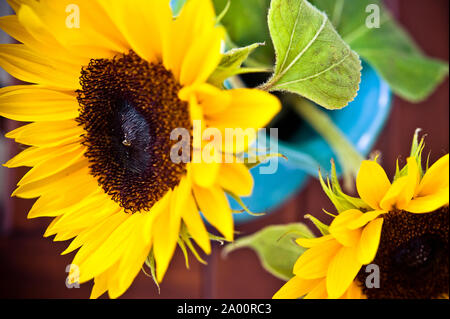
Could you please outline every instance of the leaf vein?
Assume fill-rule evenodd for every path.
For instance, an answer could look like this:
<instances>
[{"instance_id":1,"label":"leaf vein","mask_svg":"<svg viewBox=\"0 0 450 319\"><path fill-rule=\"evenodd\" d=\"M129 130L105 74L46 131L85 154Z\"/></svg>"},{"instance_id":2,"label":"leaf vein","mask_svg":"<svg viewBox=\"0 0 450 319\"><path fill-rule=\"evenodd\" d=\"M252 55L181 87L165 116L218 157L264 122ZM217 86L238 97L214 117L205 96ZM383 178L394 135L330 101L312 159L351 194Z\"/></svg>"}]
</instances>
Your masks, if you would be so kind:
<instances>
[{"instance_id":1,"label":"leaf vein","mask_svg":"<svg viewBox=\"0 0 450 319\"><path fill-rule=\"evenodd\" d=\"M289 66L280 73L279 78L282 78L298 61L307 51L312 45L313 44L324 29L327 21L327 16L323 13L322 12L323 20L323 21L320 27L314 36L305 47L296 57L289 65ZM286 52L286 56L288 56L290 52Z\"/></svg>"},{"instance_id":2,"label":"leaf vein","mask_svg":"<svg viewBox=\"0 0 450 319\"><path fill-rule=\"evenodd\" d=\"M349 52L339 61L335 63L329 67L317 73L304 78L293 81L282 83L275 86L278 87L292 84L308 80L319 76L329 71L343 63L350 55L351 53L350 49Z\"/></svg>"},{"instance_id":3,"label":"leaf vein","mask_svg":"<svg viewBox=\"0 0 450 319\"><path fill-rule=\"evenodd\" d=\"M295 31L297 26L304 2L301 2L300 7L297 13L296 19L293 27L292 28L290 40L284 59L284 60L280 68L280 70L282 70L286 63L291 49L295 33L297 32Z\"/></svg>"}]
</instances>

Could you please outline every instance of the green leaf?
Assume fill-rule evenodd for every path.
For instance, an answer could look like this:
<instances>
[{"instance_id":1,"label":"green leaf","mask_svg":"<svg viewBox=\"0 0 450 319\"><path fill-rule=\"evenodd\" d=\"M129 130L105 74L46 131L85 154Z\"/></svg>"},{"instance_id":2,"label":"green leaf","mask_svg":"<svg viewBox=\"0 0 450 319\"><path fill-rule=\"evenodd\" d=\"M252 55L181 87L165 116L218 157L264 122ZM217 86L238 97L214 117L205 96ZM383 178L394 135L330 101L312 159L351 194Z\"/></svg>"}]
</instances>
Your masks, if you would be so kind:
<instances>
[{"instance_id":1,"label":"green leaf","mask_svg":"<svg viewBox=\"0 0 450 319\"><path fill-rule=\"evenodd\" d=\"M227 254L235 250L243 248L249 248L254 250L260 259L263 266L266 270L278 278L288 281L293 276L292 271L294 265L299 256L306 250L297 245L294 240L300 237L305 238L310 238L314 237L306 225L299 223L294 224L280 225L267 227L256 233L247 237L240 238L233 243L226 246L223 254Z\"/></svg>"},{"instance_id":2,"label":"green leaf","mask_svg":"<svg viewBox=\"0 0 450 319\"><path fill-rule=\"evenodd\" d=\"M270 0L231 0L230 6L228 12L221 20L222 25L226 28L229 39L234 45L242 47L250 45L256 42L265 43L267 44L255 52L252 58L259 64L267 67L271 67L275 61L274 56L273 47L270 39L269 30L267 24L267 16ZM213 0L216 12L220 12L226 7L228 0Z\"/></svg>"},{"instance_id":3,"label":"green leaf","mask_svg":"<svg viewBox=\"0 0 450 319\"><path fill-rule=\"evenodd\" d=\"M396 22L388 11L379 0L312 0L311 2L329 15L338 31L346 42L364 59L368 61L389 84L394 92L405 99L416 102L426 99L443 80L448 75L448 64L438 60L426 57L408 33ZM366 9L371 4L380 7L380 28L370 28L366 27L366 20L371 16L371 11Z\"/></svg>"},{"instance_id":4,"label":"green leaf","mask_svg":"<svg viewBox=\"0 0 450 319\"><path fill-rule=\"evenodd\" d=\"M253 51L257 48L264 44L256 43L249 46L241 48L236 48L229 51L223 54L221 61L219 65L210 77L208 81L212 84L217 86L221 86L226 79L235 75L247 73L266 72L270 72L270 70L261 68L249 68L241 67L244 62Z\"/></svg>"},{"instance_id":5,"label":"green leaf","mask_svg":"<svg viewBox=\"0 0 450 319\"><path fill-rule=\"evenodd\" d=\"M268 18L270 32L277 56L276 68L273 77L261 88L273 91L289 91L303 96L328 109L338 109L347 105L357 94L361 77L361 62L357 54L343 41L330 22L325 14L321 12L305 0L272 0Z\"/></svg>"}]
</instances>

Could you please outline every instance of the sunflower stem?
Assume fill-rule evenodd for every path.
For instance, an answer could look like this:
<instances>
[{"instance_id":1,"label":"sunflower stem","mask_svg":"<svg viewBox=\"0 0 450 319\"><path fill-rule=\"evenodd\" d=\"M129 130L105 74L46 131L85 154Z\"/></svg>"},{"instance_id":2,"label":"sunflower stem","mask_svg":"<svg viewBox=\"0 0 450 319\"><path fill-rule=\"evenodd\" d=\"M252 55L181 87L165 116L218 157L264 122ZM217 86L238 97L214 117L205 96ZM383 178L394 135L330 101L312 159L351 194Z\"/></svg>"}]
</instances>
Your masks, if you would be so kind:
<instances>
[{"instance_id":1,"label":"sunflower stem","mask_svg":"<svg viewBox=\"0 0 450 319\"><path fill-rule=\"evenodd\" d=\"M305 99L291 95L289 101L295 111L306 121L307 121L316 132L321 135L334 151L342 168L344 181L344 186L347 191L354 191L354 179L364 158L347 139L340 129L336 126L328 115L311 102Z\"/></svg>"}]
</instances>

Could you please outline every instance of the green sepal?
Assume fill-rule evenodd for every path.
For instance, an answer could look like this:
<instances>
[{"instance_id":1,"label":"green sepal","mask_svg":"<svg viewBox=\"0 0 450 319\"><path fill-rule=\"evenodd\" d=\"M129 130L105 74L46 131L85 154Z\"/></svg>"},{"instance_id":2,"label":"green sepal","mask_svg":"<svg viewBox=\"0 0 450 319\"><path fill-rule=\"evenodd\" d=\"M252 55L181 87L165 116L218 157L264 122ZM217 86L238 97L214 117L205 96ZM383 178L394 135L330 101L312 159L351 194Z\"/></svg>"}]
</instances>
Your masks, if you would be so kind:
<instances>
[{"instance_id":1,"label":"green sepal","mask_svg":"<svg viewBox=\"0 0 450 319\"><path fill-rule=\"evenodd\" d=\"M422 163L422 156L423 150L425 146L425 139L423 136L419 141L419 134L421 131L421 129L417 129L414 134L411 148L410 157L415 158L419 169L420 177L423 177L424 173L428 170L429 160L429 155L427 161L425 171L424 171ZM394 177L394 181L401 177L406 176L407 172L407 164L401 169L399 168L399 164L397 159L396 168L396 172Z\"/></svg>"},{"instance_id":2,"label":"green sepal","mask_svg":"<svg viewBox=\"0 0 450 319\"><path fill-rule=\"evenodd\" d=\"M271 71L264 68L242 67L243 64L254 50L260 46L265 45L262 43L256 43L249 46L239 48L235 48L228 51L222 55L222 58L219 64L208 80L209 83L218 87L222 87L224 81L229 78L236 75L248 73L268 72Z\"/></svg>"},{"instance_id":3,"label":"green sepal","mask_svg":"<svg viewBox=\"0 0 450 319\"><path fill-rule=\"evenodd\" d=\"M332 159L331 164L331 182L328 175L325 182L319 169L319 180L322 188L333 204L338 212L341 213L347 210L353 209L357 209L362 211L366 211L370 210L370 206L367 205L362 199L354 197L348 195L343 192L338 180L337 176L336 167L334 162Z\"/></svg>"},{"instance_id":4,"label":"green sepal","mask_svg":"<svg viewBox=\"0 0 450 319\"><path fill-rule=\"evenodd\" d=\"M248 169L251 169L269 161L270 159L278 157L287 160L289 159L284 155L280 153L271 153L269 154L261 155L257 155L256 162L254 163L250 163L249 158L245 158L244 160L244 164L246 165Z\"/></svg>"},{"instance_id":5,"label":"green sepal","mask_svg":"<svg viewBox=\"0 0 450 319\"><path fill-rule=\"evenodd\" d=\"M150 269L150 274L149 274L146 272L144 267L142 267L142 270L146 276L151 277L157 287L158 291L159 294L160 292L160 286L157 280L156 273L156 265L153 250L151 250L147 257L145 261L145 265Z\"/></svg>"},{"instance_id":6,"label":"green sepal","mask_svg":"<svg viewBox=\"0 0 450 319\"><path fill-rule=\"evenodd\" d=\"M320 232L323 236L325 236L329 234L329 226L325 224L315 217L309 214L307 214L303 217L306 219L309 219L315 226Z\"/></svg>"},{"instance_id":7,"label":"green sepal","mask_svg":"<svg viewBox=\"0 0 450 319\"><path fill-rule=\"evenodd\" d=\"M219 24L228 12L230 8L231 2L231 0L227 0L227 2L225 6L221 12L221 13L218 14L216 18L216 24Z\"/></svg>"},{"instance_id":8,"label":"green sepal","mask_svg":"<svg viewBox=\"0 0 450 319\"><path fill-rule=\"evenodd\" d=\"M249 210L249 209L244 203L240 197L234 193L228 190L224 190L225 192L239 204L245 212L252 216L263 216L267 213L255 213ZM241 213L240 211L239 213Z\"/></svg>"},{"instance_id":9,"label":"green sepal","mask_svg":"<svg viewBox=\"0 0 450 319\"><path fill-rule=\"evenodd\" d=\"M183 223L180 230L179 236L178 243L183 252L185 258L186 266L189 270L189 265L187 249L188 248L198 261L203 264L207 264L205 260L201 258L199 254L194 246L191 241L192 236L189 233L187 228L185 224Z\"/></svg>"}]
</instances>

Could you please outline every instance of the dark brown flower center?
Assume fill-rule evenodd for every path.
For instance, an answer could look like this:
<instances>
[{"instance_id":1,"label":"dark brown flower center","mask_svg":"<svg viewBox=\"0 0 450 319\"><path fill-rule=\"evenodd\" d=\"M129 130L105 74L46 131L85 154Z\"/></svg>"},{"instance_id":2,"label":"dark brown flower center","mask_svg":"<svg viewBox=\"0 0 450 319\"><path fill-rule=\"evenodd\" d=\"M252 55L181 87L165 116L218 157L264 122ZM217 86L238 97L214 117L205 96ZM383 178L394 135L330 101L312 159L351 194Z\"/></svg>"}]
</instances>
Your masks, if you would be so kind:
<instances>
[{"instance_id":1,"label":"dark brown flower center","mask_svg":"<svg viewBox=\"0 0 450 319\"><path fill-rule=\"evenodd\" d=\"M362 288L365 295L372 299L423 299L438 298L449 293L449 208L445 207L432 213L416 214L405 212L392 212L384 216L384 220L379 248L373 264L379 266L380 272L380 288L368 288L363 284ZM360 283L365 283L368 274L364 271L364 267L357 276Z\"/></svg>"},{"instance_id":2,"label":"dark brown flower center","mask_svg":"<svg viewBox=\"0 0 450 319\"><path fill-rule=\"evenodd\" d=\"M80 80L82 89L77 92L80 106L80 115L77 120L85 129L84 144L88 147L85 156L89 159L91 172L97 179L104 191L129 212L148 210L169 190L176 186L185 172L185 164L171 162L170 151L175 142L170 139L172 131L177 128L192 129L187 103L180 100L177 95L181 87L170 71L166 70L161 63L149 63L132 52L111 59L95 59L82 69Z\"/></svg>"}]
</instances>

